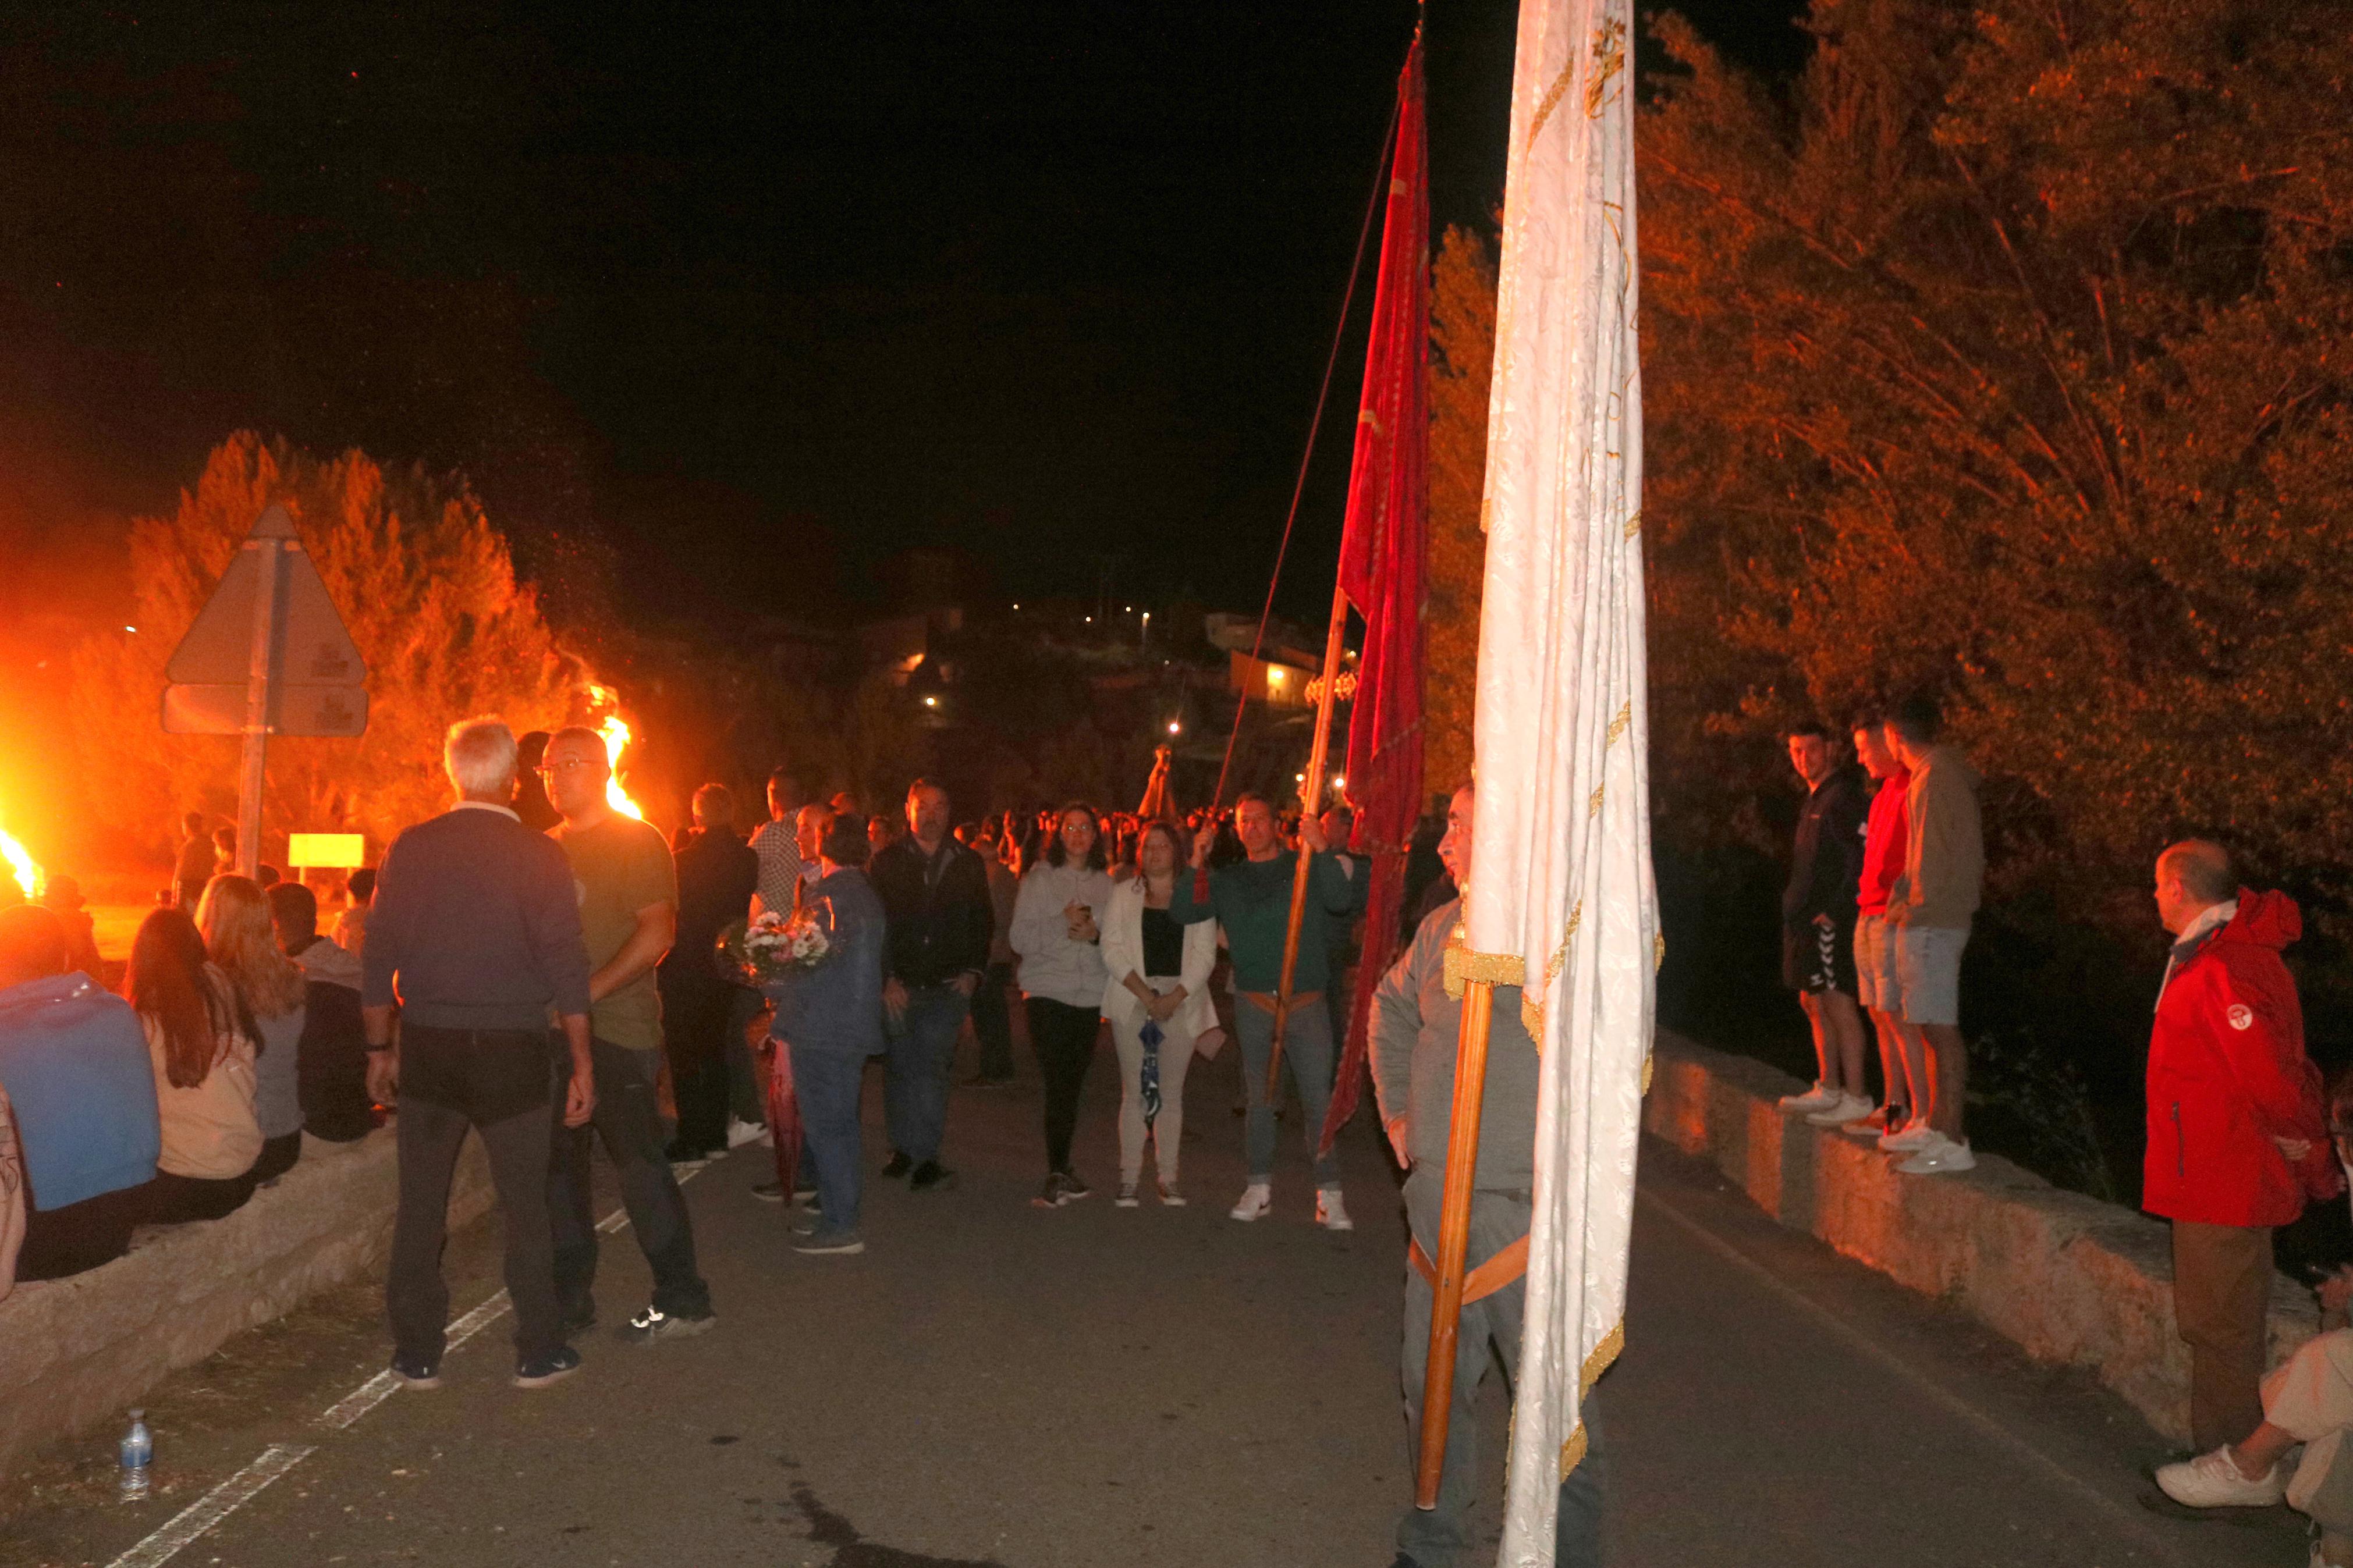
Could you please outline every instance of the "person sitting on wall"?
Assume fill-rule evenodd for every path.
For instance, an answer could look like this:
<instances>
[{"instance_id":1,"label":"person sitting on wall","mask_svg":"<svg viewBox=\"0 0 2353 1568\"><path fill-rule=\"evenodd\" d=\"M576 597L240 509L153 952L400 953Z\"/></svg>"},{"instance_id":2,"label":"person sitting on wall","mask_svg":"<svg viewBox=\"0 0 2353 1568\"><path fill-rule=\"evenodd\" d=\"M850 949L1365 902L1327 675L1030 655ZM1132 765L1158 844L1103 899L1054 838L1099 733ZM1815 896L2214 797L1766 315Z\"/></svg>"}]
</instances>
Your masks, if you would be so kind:
<instances>
[{"instance_id":1,"label":"person sitting on wall","mask_svg":"<svg viewBox=\"0 0 2353 1568\"><path fill-rule=\"evenodd\" d=\"M161 1143L158 1110L143 1033L132 1006L69 966L69 939L54 912L36 904L0 910L0 1085L14 1106L28 1191L27 1226L14 1275L17 1281L65 1278L121 1256L136 1219L132 1196L155 1176Z\"/></svg>"},{"instance_id":2,"label":"person sitting on wall","mask_svg":"<svg viewBox=\"0 0 2353 1568\"><path fill-rule=\"evenodd\" d=\"M364 972L361 959L317 931L318 903L315 895L301 883L282 882L268 890L270 913L280 947L302 970L305 984L303 1020L296 1051L299 1093L304 1131L322 1140L345 1143L364 1136L377 1124L366 1086L367 1056L361 997Z\"/></svg>"}]
</instances>

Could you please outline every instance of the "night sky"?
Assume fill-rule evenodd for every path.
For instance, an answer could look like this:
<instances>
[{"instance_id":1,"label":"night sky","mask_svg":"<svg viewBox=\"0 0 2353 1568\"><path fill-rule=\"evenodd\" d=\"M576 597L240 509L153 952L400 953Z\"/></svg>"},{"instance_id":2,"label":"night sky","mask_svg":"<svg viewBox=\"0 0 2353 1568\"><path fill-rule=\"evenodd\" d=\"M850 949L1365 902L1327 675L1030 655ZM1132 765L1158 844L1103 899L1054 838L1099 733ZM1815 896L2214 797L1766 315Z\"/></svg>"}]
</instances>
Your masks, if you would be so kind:
<instances>
[{"instance_id":1,"label":"night sky","mask_svg":"<svg viewBox=\"0 0 2353 1568\"><path fill-rule=\"evenodd\" d=\"M507 5L344 7L333 17L223 8L54 10L0 39L0 548L94 613L127 512L163 509L223 434L248 425L310 447L467 472L499 520L526 535L586 530L617 550L634 613L815 611L875 601L875 565L914 544L965 551L974 595L1093 592L1254 607L1263 588L1414 14L1409 4L1358 0L1338 5L932 6L776 5L691 25ZM1501 199L1514 7L1436 4L1428 28L1437 220L1481 223ZM1335 551L1349 421L1328 419L1284 602L1313 615ZM1715 0L1686 14L1743 60L1784 74L1803 57L1784 0ZM1343 360L1333 405L1352 402L1361 339Z\"/></svg>"}]
</instances>

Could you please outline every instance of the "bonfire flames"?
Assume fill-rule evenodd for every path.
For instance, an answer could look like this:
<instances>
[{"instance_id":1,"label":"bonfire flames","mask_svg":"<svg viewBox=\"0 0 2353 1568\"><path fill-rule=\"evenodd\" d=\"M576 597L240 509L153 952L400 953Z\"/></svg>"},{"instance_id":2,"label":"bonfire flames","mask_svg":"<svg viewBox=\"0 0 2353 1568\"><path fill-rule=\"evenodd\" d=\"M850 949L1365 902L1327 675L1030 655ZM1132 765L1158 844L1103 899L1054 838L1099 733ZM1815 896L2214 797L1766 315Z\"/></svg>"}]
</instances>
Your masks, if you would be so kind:
<instances>
[{"instance_id":1,"label":"bonfire flames","mask_svg":"<svg viewBox=\"0 0 2353 1568\"><path fill-rule=\"evenodd\" d=\"M615 811L642 821L645 813L622 788L619 776L623 755L632 738L631 729L619 712L617 693L608 687L591 683L587 693L592 703L608 710L596 727L607 749L609 770L607 784L607 805Z\"/></svg>"},{"instance_id":2,"label":"bonfire flames","mask_svg":"<svg viewBox=\"0 0 2353 1568\"><path fill-rule=\"evenodd\" d=\"M36 898L42 891L44 881L41 869L20 842L4 831L0 829L0 862L11 870L16 880L27 898Z\"/></svg>"}]
</instances>

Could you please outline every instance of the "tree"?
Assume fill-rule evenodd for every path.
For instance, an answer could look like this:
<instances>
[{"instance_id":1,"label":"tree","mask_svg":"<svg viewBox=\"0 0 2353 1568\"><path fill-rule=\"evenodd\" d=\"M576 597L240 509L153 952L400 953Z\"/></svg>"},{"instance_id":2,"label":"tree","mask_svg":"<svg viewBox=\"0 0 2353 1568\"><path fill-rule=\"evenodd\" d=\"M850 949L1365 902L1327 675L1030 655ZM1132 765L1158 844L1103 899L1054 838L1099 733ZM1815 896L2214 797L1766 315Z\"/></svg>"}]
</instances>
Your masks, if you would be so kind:
<instances>
[{"instance_id":1,"label":"tree","mask_svg":"<svg viewBox=\"0 0 2353 1568\"><path fill-rule=\"evenodd\" d=\"M1482 520L1488 405L1495 321L1496 279L1493 251L1483 237L1457 225L1446 229L1434 268L1430 300L1428 600L1425 637L1425 785L1432 792L1445 792L1471 775L1478 639L1485 543Z\"/></svg>"},{"instance_id":2,"label":"tree","mask_svg":"<svg viewBox=\"0 0 2353 1568\"><path fill-rule=\"evenodd\" d=\"M400 829L444 807L449 794L440 768L440 742L449 722L480 712L497 712L520 731L586 716L585 671L558 648L530 588L516 581L507 547L463 482L411 470L388 474L357 450L326 462L245 431L219 446L173 515L137 521L130 537L136 635L97 637L76 652L72 681L90 814L125 847L161 854L182 811L234 812L239 742L230 737L165 736L157 723L164 666L259 514L272 501L284 503L369 669L370 727L359 740L284 739L271 742L264 816L267 841L280 844L287 829L365 831L378 848Z\"/></svg>"},{"instance_id":3,"label":"tree","mask_svg":"<svg viewBox=\"0 0 2353 1568\"><path fill-rule=\"evenodd\" d=\"M2194 823L2233 834L2275 864L2343 868L2331 807L2353 779L2353 566L2337 516L2353 475L2344 371L2353 330L2353 121L2325 86L2353 77L2353 45L2335 5L2003 0L1969 11L1923 0L1817 0L1815 56L1785 112L1671 18L1661 32L1687 73L1642 123L1643 324L1653 454L1645 512L1659 589L1659 642L1679 739L1761 729L1806 708L1834 713L1915 685L1946 696L1964 737L2014 783L2045 847L2081 865L2136 876L2167 833Z\"/></svg>"}]
</instances>

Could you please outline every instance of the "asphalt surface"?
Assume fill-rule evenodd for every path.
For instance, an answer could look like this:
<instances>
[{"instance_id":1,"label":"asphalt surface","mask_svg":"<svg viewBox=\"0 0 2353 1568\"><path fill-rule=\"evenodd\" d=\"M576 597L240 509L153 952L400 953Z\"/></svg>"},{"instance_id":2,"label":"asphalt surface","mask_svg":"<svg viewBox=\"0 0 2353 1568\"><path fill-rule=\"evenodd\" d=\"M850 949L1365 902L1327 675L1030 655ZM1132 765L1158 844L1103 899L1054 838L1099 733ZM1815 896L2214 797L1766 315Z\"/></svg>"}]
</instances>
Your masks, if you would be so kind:
<instances>
[{"instance_id":1,"label":"asphalt surface","mask_svg":"<svg viewBox=\"0 0 2353 1568\"><path fill-rule=\"evenodd\" d=\"M722 1321L709 1335L641 1349L591 1330L580 1374L540 1393L509 1388L511 1320L497 1321L449 1357L441 1390L397 1394L339 1431L317 1417L384 1364L375 1285L358 1284L238 1342L152 1395L159 1495L140 1506L112 1503L110 1432L16 1476L0 1500L0 1563L111 1563L274 1444L311 1451L174 1557L174 1564L761 1564L799 1568L1050 1568L1121 1563L1385 1568L1408 1484L1395 1375L1402 1235L1393 1181L1364 1117L1343 1145L1355 1233L1316 1230L1294 1113L1285 1123L1274 1216L1247 1226L1224 1216L1241 1181L1234 1052L1197 1067L1188 1085L1185 1209L1113 1208L1114 1063L1099 1053L1077 1158L1096 1195L1056 1212L1029 1205L1042 1173L1036 1081L955 1092L948 1152L956 1189L921 1195L876 1181L868 1193L863 1257L808 1259L789 1252L782 1211L748 1195L768 1167L756 1145L702 1168L686 1190ZM1702 1167L1646 1146L1626 1354L1602 1384L1613 1563L1766 1565L2301 1564L2302 1530L2286 1510L2190 1518L2159 1500L2144 1472L2167 1448L2127 1408L2078 1374L2037 1368L1960 1317L1772 1225ZM449 1265L459 1310L495 1292L495 1219L452 1241ZM608 1326L641 1304L649 1278L625 1231L608 1238L598 1298ZM1506 1411L1494 1378L1483 1405L1492 1531ZM869 1082L869 1166L881 1163L879 1076Z\"/></svg>"}]
</instances>

